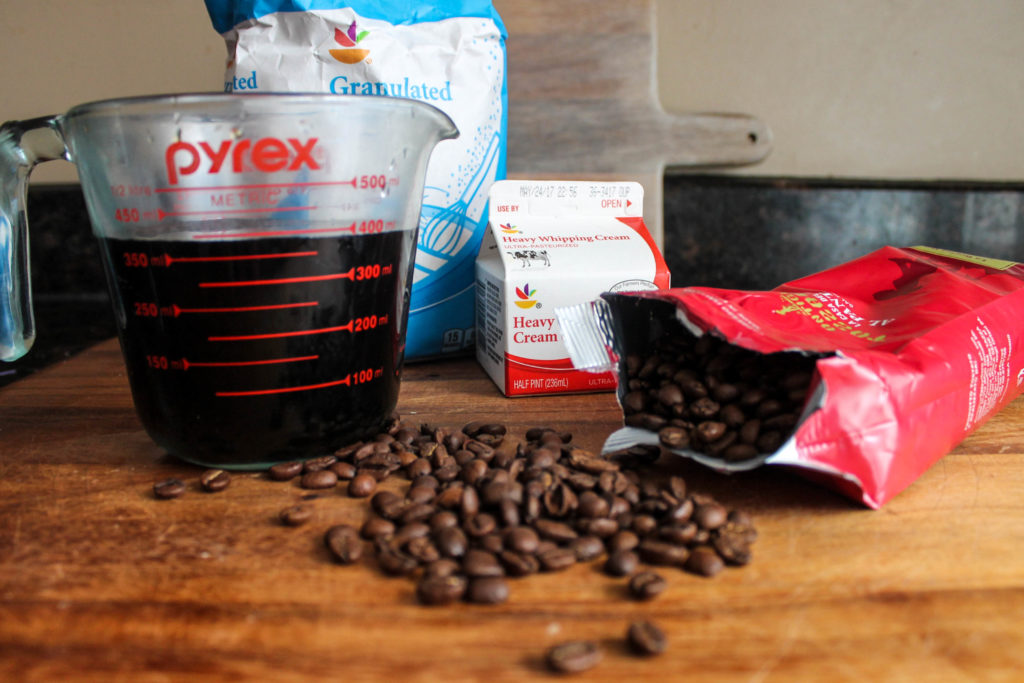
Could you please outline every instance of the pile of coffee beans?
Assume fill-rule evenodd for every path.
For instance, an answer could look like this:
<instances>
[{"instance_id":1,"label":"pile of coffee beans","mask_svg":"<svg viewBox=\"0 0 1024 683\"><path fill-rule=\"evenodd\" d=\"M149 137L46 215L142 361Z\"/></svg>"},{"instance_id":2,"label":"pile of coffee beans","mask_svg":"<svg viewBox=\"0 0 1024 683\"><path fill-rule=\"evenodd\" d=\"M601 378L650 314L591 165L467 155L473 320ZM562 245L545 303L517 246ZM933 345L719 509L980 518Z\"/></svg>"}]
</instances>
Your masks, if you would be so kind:
<instances>
[{"instance_id":1,"label":"pile of coffee beans","mask_svg":"<svg viewBox=\"0 0 1024 683\"><path fill-rule=\"evenodd\" d=\"M678 569L709 578L729 566L747 565L757 533L748 514L728 509L710 496L690 491L682 477L665 475L655 465L664 450L657 446L638 446L602 457L574 445L571 434L544 427L529 429L521 441L512 441L504 424L474 421L454 431L428 424L410 425L394 416L388 428L369 441L350 445L326 456L275 465L265 473L272 481L293 482L311 493L278 513L282 526L300 527L314 518L312 502L330 489L343 489L348 497L366 500L367 515L360 525L338 524L326 530L322 539L333 560L345 566L369 558L384 574L408 577L416 582L415 596L422 605L435 606L461 601L484 605L502 604L510 597L510 579L565 570L578 563L598 562L608 576L625 578L624 594L639 602L656 599L668 586L665 569ZM546 661L554 671L577 671L592 667L601 659L600 649L586 641L572 641L549 652ZM651 623L631 624L626 641L636 654L657 654L665 649L665 635ZM219 470L209 470L200 475L200 487L211 492L224 490L231 478ZM176 478L153 486L157 498L180 497L188 487ZM380 485L393 476L409 482L403 487Z\"/></svg>"},{"instance_id":2,"label":"pile of coffee beans","mask_svg":"<svg viewBox=\"0 0 1024 683\"><path fill-rule=\"evenodd\" d=\"M509 443L505 425L474 421L453 432L433 425L410 426L395 418L388 429L369 442L350 445L332 455L271 466L267 476L278 481L298 480L301 487L314 490L343 486L350 497L368 499L369 512L361 526L339 525L328 529L323 541L340 564L356 563L368 550L383 573L416 579L416 598L424 605L442 605L461 600L479 604L499 604L509 599L508 579L564 570L579 562L602 561L606 574L628 578L628 594L638 600L653 600L667 585L665 578L640 565L678 568L704 576L713 576L727 567L749 563L756 532L747 514L726 508L708 496L690 492L680 476L661 481L647 480L640 473L660 457L660 448L638 447L603 458L573 445L571 435L548 428L531 428L520 443ZM295 527L312 516L302 504L280 511L281 523ZM378 488L381 482L394 474L409 481L405 491Z\"/></svg>"},{"instance_id":3,"label":"pile of coffee beans","mask_svg":"<svg viewBox=\"0 0 1024 683\"><path fill-rule=\"evenodd\" d=\"M661 444L674 450L695 451L730 461L740 461L775 452L793 433L807 397L816 359L794 352L762 354L730 344L709 333L697 338L674 320L666 320L664 324L673 329L662 335L644 352L626 354L622 368L626 391L622 400L626 425L657 432Z\"/></svg>"}]
</instances>

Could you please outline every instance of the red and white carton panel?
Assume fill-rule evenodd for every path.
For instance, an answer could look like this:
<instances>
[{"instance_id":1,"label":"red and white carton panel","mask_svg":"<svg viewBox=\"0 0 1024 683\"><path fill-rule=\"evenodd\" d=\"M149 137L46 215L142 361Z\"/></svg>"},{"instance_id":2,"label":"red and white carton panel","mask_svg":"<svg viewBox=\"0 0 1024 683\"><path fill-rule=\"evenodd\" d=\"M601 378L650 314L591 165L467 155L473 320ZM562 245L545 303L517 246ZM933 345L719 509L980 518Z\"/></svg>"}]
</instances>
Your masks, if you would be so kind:
<instances>
[{"instance_id":1,"label":"red and white carton panel","mask_svg":"<svg viewBox=\"0 0 1024 683\"><path fill-rule=\"evenodd\" d=\"M653 290L669 288L669 271L642 218L643 188L636 182L518 181L495 182L489 195L489 227L476 262L477 311L476 315L477 359L506 396L613 391L617 380L612 372L595 373L573 369L555 311L559 308L591 301L603 293Z\"/></svg>"}]
</instances>

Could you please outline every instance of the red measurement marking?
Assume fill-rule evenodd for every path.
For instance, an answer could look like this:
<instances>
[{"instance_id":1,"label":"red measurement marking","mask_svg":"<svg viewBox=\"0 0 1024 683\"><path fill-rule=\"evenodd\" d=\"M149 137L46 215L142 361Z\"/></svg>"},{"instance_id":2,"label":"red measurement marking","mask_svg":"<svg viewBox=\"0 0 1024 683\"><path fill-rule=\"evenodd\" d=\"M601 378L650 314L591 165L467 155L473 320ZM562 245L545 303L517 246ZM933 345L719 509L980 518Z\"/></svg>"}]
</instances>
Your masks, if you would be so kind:
<instances>
[{"instance_id":1,"label":"red measurement marking","mask_svg":"<svg viewBox=\"0 0 1024 683\"><path fill-rule=\"evenodd\" d=\"M191 362L182 357L182 369L187 370L192 367L237 367L288 363L315 360L320 357L317 355L311 355L297 357L231 362Z\"/></svg>"},{"instance_id":2,"label":"red measurement marking","mask_svg":"<svg viewBox=\"0 0 1024 683\"><path fill-rule=\"evenodd\" d=\"M321 281L341 279L352 279L356 268L352 268L343 273L336 273L323 275L259 280L228 281L220 282L202 282L198 284L202 288L240 287L251 286L259 286Z\"/></svg>"},{"instance_id":3,"label":"red measurement marking","mask_svg":"<svg viewBox=\"0 0 1024 683\"><path fill-rule=\"evenodd\" d=\"M197 308L181 308L176 305L171 305L172 313L174 317L178 317L181 313L215 313L238 312L273 310L302 307L318 306L318 301L310 301L285 304L279 304L237 307Z\"/></svg>"},{"instance_id":4,"label":"red measurement marking","mask_svg":"<svg viewBox=\"0 0 1024 683\"><path fill-rule=\"evenodd\" d=\"M260 390L244 391L222 391L216 392L216 396L231 397L264 395L312 390L341 385L351 386L351 374L342 379L334 381L310 385Z\"/></svg>"},{"instance_id":5,"label":"red measurement marking","mask_svg":"<svg viewBox=\"0 0 1024 683\"><path fill-rule=\"evenodd\" d=\"M157 214L158 221L168 217L198 215L207 215L211 214L218 215L236 214L257 213L301 211L315 210L317 206L297 206L293 207L273 207L227 210L188 211L174 212L168 212L158 209Z\"/></svg>"},{"instance_id":6,"label":"red measurement marking","mask_svg":"<svg viewBox=\"0 0 1024 683\"><path fill-rule=\"evenodd\" d=\"M208 341L233 341L265 339L280 338L321 334L343 331L354 332L353 322L351 321L345 325L332 327L315 329L248 335L222 336L214 336L208 337Z\"/></svg>"},{"instance_id":7,"label":"red measurement marking","mask_svg":"<svg viewBox=\"0 0 1024 683\"><path fill-rule=\"evenodd\" d=\"M173 257L166 253L162 257L161 265L169 266L173 263L189 263L235 261L286 258L313 256L319 255L317 251L298 251L294 252L286 252L243 255L216 256L198 257Z\"/></svg>"},{"instance_id":8,"label":"red measurement marking","mask_svg":"<svg viewBox=\"0 0 1024 683\"><path fill-rule=\"evenodd\" d=\"M337 181L309 182L281 183L255 184L223 186L209 186L174 188L158 188L153 191L156 193L175 193L195 191L216 191L250 189L258 189L280 187L311 187L345 185L350 185L355 188L358 181L354 176L353 180Z\"/></svg>"},{"instance_id":9,"label":"red measurement marking","mask_svg":"<svg viewBox=\"0 0 1024 683\"><path fill-rule=\"evenodd\" d=\"M224 237L233 237L242 238L253 237L300 236L314 234L345 232L356 233L356 224L354 223L349 226L317 229L297 230L259 231L241 233L241 232L224 231L205 233L193 235L193 239L218 239Z\"/></svg>"}]
</instances>

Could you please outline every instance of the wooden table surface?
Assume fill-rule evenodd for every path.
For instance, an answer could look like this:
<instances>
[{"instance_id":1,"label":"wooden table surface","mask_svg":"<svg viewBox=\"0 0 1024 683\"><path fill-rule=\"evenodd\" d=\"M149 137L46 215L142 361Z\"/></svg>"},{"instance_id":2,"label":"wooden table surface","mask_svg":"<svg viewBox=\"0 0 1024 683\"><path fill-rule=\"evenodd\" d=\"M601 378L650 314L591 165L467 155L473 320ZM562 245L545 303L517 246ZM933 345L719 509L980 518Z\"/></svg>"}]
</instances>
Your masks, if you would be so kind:
<instances>
[{"instance_id":1,"label":"wooden table surface","mask_svg":"<svg viewBox=\"0 0 1024 683\"><path fill-rule=\"evenodd\" d=\"M562 640L588 638L604 644L605 659L581 680L872 681L1022 680L1024 665L1024 401L1011 404L881 511L868 511L787 472L767 469L729 478L681 461L672 467L696 489L753 514L760 532L752 563L707 579L671 570L668 590L651 603L625 599L623 581L603 575L597 563L513 581L510 601L500 606L423 607L416 603L410 579L384 577L366 564L344 568L331 562L322 546L322 530L341 521L360 523L366 505L335 490L314 501L317 516L305 527L286 528L275 521L278 511L308 492L254 473L237 473L229 489L212 495L195 487L200 469L169 458L148 440L134 415L117 344L111 340L59 365L0 390L0 681L332 680L499 681L553 677L543 668L543 651ZM546 425L573 432L577 443L596 450L621 419L612 394L504 399L470 358L407 366L398 410L409 420L456 428L476 417L506 422L518 438L529 426ZM639 659L623 646L624 629L635 618L653 619L666 630L671 647L659 658ZM191 487L182 498L163 502L152 497L152 483L172 475L186 479Z\"/></svg>"}]
</instances>

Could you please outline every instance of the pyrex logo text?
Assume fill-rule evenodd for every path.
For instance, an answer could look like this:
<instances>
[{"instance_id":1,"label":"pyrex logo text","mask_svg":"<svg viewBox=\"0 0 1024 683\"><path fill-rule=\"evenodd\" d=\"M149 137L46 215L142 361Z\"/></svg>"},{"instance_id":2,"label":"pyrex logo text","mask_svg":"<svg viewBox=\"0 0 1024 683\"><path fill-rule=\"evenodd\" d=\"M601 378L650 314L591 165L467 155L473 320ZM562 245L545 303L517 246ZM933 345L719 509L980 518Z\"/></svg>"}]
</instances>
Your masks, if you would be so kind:
<instances>
[{"instance_id":1,"label":"pyrex logo text","mask_svg":"<svg viewBox=\"0 0 1024 683\"><path fill-rule=\"evenodd\" d=\"M224 140L215 148L205 141L198 142L198 146L184 141L174 142L166 147L165 160L170 185L178 184L179 175L188 175L198 172L205 159L208 163L207 173L214 174L220 172L230 157L230 170L236 173L253 170L267 173L284 170L295 171L305 166L312 170L318 170L322 167L313 156L318 138L310 138L304 141L289 137L286 141L272 137L266 137L253 141L249 139Z\"/></svg>"}]
</instances>

